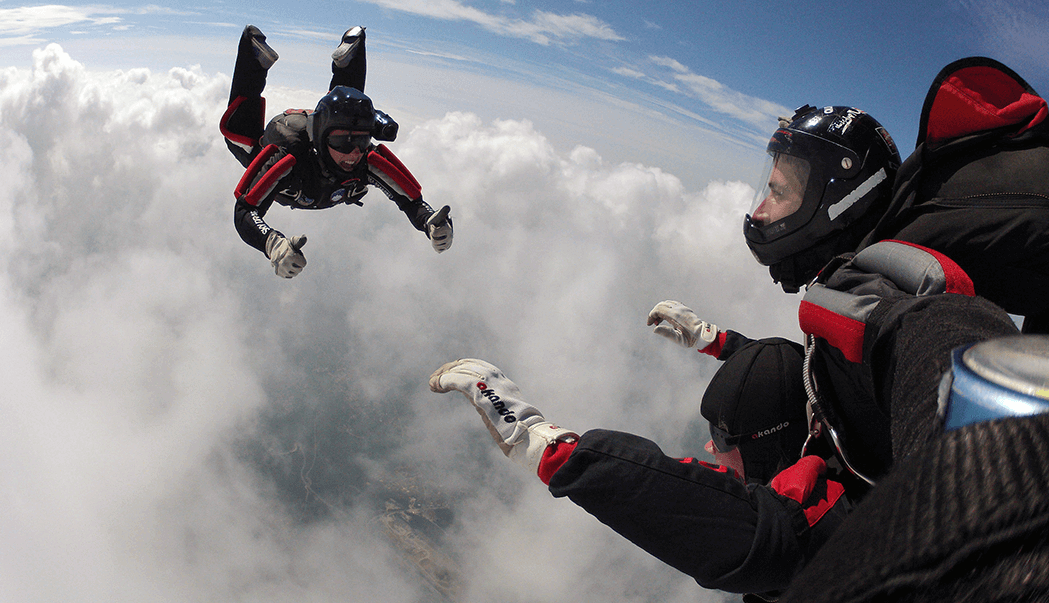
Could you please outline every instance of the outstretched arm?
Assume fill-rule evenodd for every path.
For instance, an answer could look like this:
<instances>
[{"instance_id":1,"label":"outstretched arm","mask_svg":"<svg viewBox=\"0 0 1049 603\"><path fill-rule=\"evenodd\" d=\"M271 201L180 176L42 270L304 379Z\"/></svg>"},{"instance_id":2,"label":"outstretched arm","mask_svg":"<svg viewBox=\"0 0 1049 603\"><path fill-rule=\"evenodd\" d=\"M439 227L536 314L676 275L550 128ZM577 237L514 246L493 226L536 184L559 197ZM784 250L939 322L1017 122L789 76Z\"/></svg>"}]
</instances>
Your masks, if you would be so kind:
<instances>
[{"instance_id":1,"label":"outstretched arm","mask_svg":"<svg viewBox=\"0 0 1049 603\"><path fill-rule=\"evenodd\" d=\"M580 437L547 421L538 409L523 401L519 388L497 368L483 360L465 359L443 365L429 378L430 389L436 392L461 391L472 404L502 451L548 484L554 497L567 497L624 537L666 563L695 578L702 586L738 592L764 592L783 588L844 517L847 507L840 484L825 479L826 464L818 457L807 457L775 478L770 486L748 486L730 469L688 458L677 459L666 456L655 443L632 434L594 429Z\"/></svg>"},{"instance_id":2,"label":"outstretched arm","mask_svg":"<svg viewBox=\"0 0 1049 603\"><path fill-rule=\"evenodd\" d=\"M807 457L777 476L769 486L745 485L731 470L690 458L669 458L652 440L617 431L595 430L584 432L570 457L550 480L550 492L557 497L566 497L645 551L694 578L701 586L733 592L766 592L785 588L845 517L849 509L840 484L825 479L826 464L817 457Z\"/></svg>"},{"instance_id":3,"label":"outstretched arm","mask_svg":"<svg viewBox=\"0 0 1049 603\"><path fill-rule=\"evenodd\" d=\"M446 206L436 212L422 199L421 186L411 173L385 145L379 144L368 156L368 182L382 190L406 215L413 226L426 234L435 250L439 253L451 248L453 237L453 227L452 220L448 215L450 207Z\"/></svg>"},{"instance_id":4,"label":"outstretched arm","mask_svg":"<svg viewBox=\"0 0 1049 603\"><path fill-rule=\"evenodd\" d=\"M677 301L667 300L657 304L649 313L647 322L648 326L655 326L654 332L686 348L695 348L699 352L712 356L722 361L726 360L740 348L753 340L735 331L718 329L717 325L701 320L691 309Z\"/></svg>"},{"instance_id":5,"label":"outstretched arm","mask_svg":"<svg viewBox=\"0 0 1049 603\"><path fill-rule=\"evenodd\" d=\"M574 432L561 428L546 420L538 409L522 400L519 388L496 367L485 361L476 359L461 359L444 364L432 374L429 380L429 388L436 393L446 393L454 390L463 393L480 415L496 443L507 457L536 474L548 446L561 441L574 441L578 436Z\"/></svg>"},{"instance_id":6,"label":"outstretched arm","mask_svg":"<svg viewBox=\"0 0 1049 603\"><path fill-rule=\"evenodd\" d=\"M304 234L288 240L283 234L269 226L263 218L273 201L279 182L289 175L295 164L295 158L275 145L267 145L248 167L234 192L236 199L234 214L234 223L239 235L246 243L262 252L270 259L276 274L284 278L291 278L298 274L306 264L306 260L300 249L307 242Z\"/></svg>"}]
</instances>

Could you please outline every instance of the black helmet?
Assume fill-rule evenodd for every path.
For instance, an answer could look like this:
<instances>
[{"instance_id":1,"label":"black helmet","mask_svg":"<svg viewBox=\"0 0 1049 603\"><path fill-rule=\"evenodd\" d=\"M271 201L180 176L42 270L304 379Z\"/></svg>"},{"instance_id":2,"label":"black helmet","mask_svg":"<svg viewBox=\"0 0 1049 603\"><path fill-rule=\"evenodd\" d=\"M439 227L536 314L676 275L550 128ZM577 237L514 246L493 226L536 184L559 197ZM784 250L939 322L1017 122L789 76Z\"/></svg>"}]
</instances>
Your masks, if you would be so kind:
<instances>
[{"instance_id":1,"label":"black helmet","mask_svg":"<svg viewBox=\"0 0 1049 603\"><path fill-rule=\"evenodd\" d=\"M749 248L760 263L769 267L773 277L786 291L793 292L812 279L825 264L837 254L853 250L885 210L901 157L889 133L873 118L861 110L849 107L828 107L817 109L807 105L797 110L791 122L774 132L767 148L769 158L762 185L751 212L744 219L744 234Z\"/></svg>"},{"instance_id":2,"label":"black helmet","mask_svg":"<svg viewBox=\"0 0 1049 603\"><path fill-rule=\"evenodd\" d=\"M328 136L331 131L339 129L369 133L367 140L361 138L362 142L370 144L370 135L375 125L375 112L370 98L355 88L344 86L337 86L320 99L315 110L309 117L308 130L310 139L319 159L325 167L336 172L342 172L332 159L328 150Z\"/></svg>"},{"instance_id":3,"label":"black helmet","mask_svg":"<svg viewBox=\"0 0 1049 603\"><path fill-rule=\"evenodd\" d=\"M720 452L729 452L734 445L739 447L747 480L766 483L780 471L798 460L808 432L803 374L804 349L798 344L781 338L768 338L747 343L727 359L712 378L702 398L701 414L710 424L711 436Z\"/></svg>"}]
</instances>

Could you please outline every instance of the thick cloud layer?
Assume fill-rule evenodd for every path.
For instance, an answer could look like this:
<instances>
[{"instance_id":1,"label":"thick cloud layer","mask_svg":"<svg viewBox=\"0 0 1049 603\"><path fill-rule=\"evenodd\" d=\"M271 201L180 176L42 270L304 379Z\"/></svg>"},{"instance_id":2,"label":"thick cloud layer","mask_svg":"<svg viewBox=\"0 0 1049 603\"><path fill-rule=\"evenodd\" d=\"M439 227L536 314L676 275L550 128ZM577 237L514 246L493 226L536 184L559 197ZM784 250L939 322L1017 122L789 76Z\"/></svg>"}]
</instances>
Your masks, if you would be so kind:
<instances>
[{"instance_id":1,"label":"thick cloud layer","mask_svg":"<svg viewBox=\"0 0 1049 603\"><path fill-rule=\"evenodd\" d=\"M702 443L694 434L699 395L717 363L652 336L644 324L648 310L661 299L681 299L711 321L756 336L792 334L796 300L780 294L743 246L739 225L754 190L740 182L714 182L697 192L657 166L606 163L590 148L559 153L525 120L483 123L472 114L454 113L406 131L392 147L422 182L431 205L451 204L456 228L455 247L440 256L378 190L363 205L313 213L274 207L267 221L288 234L307 233L307 269L290 282L274 276L266 258L240 241L232 225L232 191L242 171L217 134L230 79L196 70L93 72L53 45L35 52L33 70L0 70L0 178L6 194L0 199L0 382L0 434L6 454L0 475L0 599L16 601L426 601L435 596L371 520L393 503L440 511L441 549L453 557L460 601L703 601L694 582L646 555L503 458L462 396L431 394L425 381L435 367L461 356L483 357L504 369L549 418L578 431L602 426L652 437L670 454L699 454ZM274 89L267 93L270 109L304 105L320 91Z\"/></svg>"}]
</instances>

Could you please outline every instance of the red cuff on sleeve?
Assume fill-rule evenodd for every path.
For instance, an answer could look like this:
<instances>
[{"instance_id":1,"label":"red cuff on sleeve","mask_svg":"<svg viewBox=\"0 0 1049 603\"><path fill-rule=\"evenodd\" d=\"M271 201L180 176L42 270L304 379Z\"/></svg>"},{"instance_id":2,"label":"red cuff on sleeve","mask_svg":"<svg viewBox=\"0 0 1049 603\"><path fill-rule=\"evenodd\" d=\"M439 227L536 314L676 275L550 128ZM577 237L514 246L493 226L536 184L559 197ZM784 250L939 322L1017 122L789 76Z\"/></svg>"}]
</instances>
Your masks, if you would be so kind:
<instances>
[{"instance_id":1,"label":"red cuff on sleeve","mask_svg":"<svg viewBox=\"0 0 1049 603\"><path fill-rule=\"evenodd\" d=\"M719 357L725 343L727 335L727 331L725 332L720 332L715 340L703 348L696 350L701 353L710 355L715 358Z\"/></svg>"},{"instance_id":2,"label":"red cuff on sleeve","mask_svg":"<svg viewBox=\"0 0 1049 603\"><path fill-rule=\"evenodd\" d=\"M568 459L576 447L578 442L575 441L571 442L557 442L547 447L540 462L537 473L539 478L543 483L548 485L554 475Z\"/></svg>"}]
</instances>

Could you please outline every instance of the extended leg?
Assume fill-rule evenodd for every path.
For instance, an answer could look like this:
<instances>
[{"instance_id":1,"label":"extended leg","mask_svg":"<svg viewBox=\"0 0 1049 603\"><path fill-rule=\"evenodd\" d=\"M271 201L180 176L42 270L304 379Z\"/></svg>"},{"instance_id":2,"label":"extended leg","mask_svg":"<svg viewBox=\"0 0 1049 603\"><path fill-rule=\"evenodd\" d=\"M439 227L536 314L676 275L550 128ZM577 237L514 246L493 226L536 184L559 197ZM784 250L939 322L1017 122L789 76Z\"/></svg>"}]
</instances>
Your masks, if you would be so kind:
<instances>
[{"instance_id":1,"label":"extended leg","mask_svg":"<svg viewBox=\"0 0 1049 603\"><path fill-rule=\"evenodd\" d=\"M231 152L246 168L259 151L258 142L264 131L265 99L261 96L265 87L267 71L279 57L266 43L264 34L255 26L249 24L243 31L238 48L238 54L235 66L228 107L220 123L220 129Z\"/></svg>"},{"instance_id":2,"label":"extended leg","mask_svg":"<svg viewBox=\"0 0 1049 603\"><path fill-rule=\"evenodd\" d=\"M340 44L332 54L332 77L329 90L339 86L348 86L364 92L366 73L365 27L356 26L344 32Z\"/></svg>"}]
</instances>

